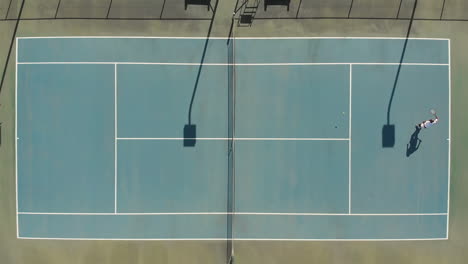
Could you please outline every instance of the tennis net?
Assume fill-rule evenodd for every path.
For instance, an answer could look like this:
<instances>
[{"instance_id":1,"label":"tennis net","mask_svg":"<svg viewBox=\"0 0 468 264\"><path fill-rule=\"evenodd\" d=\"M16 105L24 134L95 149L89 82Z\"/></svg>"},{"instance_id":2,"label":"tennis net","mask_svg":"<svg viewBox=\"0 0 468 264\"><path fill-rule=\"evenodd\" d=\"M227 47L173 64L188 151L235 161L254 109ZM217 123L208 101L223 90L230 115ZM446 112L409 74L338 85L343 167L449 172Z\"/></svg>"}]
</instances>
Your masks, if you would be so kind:
<instances>
[{"instance_id":1,"label":"tennis net","mask_svg":"<svg viewBox=\"0 0 468 264\"><path fill-rule=\"evenodd\" d=\"M228 40L228 139L228 159L227 204L227 225L226 229L227 249L227 263L233 263L234 250L233 241L233 231L235 211L235 113L236 85L235 53L235 38L234 31L233 29Z\"/></svg>"}]
</instances>

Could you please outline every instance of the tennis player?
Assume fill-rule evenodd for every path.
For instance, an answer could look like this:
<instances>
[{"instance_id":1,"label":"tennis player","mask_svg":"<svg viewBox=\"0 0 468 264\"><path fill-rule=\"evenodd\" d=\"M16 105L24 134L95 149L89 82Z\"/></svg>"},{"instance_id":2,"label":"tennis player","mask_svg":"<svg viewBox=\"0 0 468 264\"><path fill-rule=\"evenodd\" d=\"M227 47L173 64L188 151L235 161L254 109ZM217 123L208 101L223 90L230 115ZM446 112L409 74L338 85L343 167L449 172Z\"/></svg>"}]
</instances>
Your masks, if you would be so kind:
<instances>
[{"instance_id":1,"label":"tennis player","mask_svg":"<svg viewBox=\"0 0 468 264\"><path fill-rule=\"evenodd\" d=\"M416 125L416 127L417 129L428 128L433 125L437 123L439 119L438 118L436 114L434 112L434 117L435 117L434 119L430 119L425 121L421 123Z\"/></svg>"}]
</instances>

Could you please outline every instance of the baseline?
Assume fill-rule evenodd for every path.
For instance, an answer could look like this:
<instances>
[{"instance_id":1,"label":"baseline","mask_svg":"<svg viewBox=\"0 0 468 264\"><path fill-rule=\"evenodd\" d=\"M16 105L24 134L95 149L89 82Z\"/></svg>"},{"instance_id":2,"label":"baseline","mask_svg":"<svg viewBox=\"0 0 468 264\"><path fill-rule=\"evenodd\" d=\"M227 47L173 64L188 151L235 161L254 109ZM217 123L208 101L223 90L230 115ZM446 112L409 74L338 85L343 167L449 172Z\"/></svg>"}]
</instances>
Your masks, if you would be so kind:
<instances>
[{"instance_id":1,"label":"baseline","mask_svg":"<svg viewBox=\"0 0 468 264\"><path fill-rule=\"evenodd\" d=\"M420 66L449 66L449 63L394 63L390 62L386 63L377 63L379 62L365 63L334 62L326 63L320 62L316 63L312 62L288 63L280 63L282 62L274 63L200 63L178 62L115 62L19 62L16 64L29 64L33 65L38 64L38 65L47 64L85 64L83 65L92 64L98 64L115 65L113 64L122 65L154 65L195 66L233 66L231 65L240 66L297 66L320 65L397 65Z\"/></svg>"},{"instance_id":2,"label":"baseline","mask_svg":"<svg viewBox=\"0 0 468 264\"><path fill-rule=\"evenodd\" d=\"M267 140L272 141L301 141L299 140L306 141L347 141L351 139L347 138L117 138L117 140L182 140L186 139L195 140L219 140L226 141L224 140L245 141L256 141L254 140L263 141Z\"/></svg>"}]
</instances>

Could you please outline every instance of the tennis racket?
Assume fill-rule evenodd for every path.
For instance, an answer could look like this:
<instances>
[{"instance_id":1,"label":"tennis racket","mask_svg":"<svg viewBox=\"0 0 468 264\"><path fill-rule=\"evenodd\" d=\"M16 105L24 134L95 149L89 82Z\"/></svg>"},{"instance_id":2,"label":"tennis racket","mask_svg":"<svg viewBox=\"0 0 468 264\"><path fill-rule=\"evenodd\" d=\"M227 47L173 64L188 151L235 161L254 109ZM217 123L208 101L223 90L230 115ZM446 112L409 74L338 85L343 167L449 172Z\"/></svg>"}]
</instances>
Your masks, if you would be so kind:
<instances>
[{"instance_id":1,"label":"tennis racket","mask_svg":"<svg viewBox=\"0 0 468 264\"><path fill-rule=\"evenodd\" d=\"M435 110L433 109L431 109L430 112L433 116L434 115L435 118L438 119L438 117Z\"/></svg>"}]
</instances>

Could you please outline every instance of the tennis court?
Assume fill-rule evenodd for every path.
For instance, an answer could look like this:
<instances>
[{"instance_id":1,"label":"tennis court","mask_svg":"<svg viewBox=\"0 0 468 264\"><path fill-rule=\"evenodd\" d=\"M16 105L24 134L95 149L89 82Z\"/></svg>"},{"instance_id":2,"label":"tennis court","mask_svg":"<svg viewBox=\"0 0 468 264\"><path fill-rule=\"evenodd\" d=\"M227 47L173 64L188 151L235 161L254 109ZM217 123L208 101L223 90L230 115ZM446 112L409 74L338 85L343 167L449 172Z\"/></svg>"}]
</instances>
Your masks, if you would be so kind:
<instances>
[{"instance_id":1,"label":"tennis court","mask_svg":"<svg viewBox=\"0 0 468 264\"><path fill-rule=\"evenodd\" d=\"M51 239L254 240L384 240L448 239L450 162L450 43L447 39L364 38L238 38L234 41L223 38L174 38L73 37L69 38L17 38L16 85L17 226L19 238ZM416 124L430 117L429 109L436 109L441 122L417 135L421 141L415 149L409 151ZM382 147L384 125L394 125L394 145ZM196 128L195 138L184 136L184 129L188 124ZM183 145L190 140L193 146Z\"/></svg>"}]
</instances>

